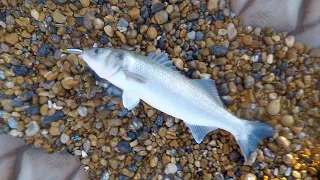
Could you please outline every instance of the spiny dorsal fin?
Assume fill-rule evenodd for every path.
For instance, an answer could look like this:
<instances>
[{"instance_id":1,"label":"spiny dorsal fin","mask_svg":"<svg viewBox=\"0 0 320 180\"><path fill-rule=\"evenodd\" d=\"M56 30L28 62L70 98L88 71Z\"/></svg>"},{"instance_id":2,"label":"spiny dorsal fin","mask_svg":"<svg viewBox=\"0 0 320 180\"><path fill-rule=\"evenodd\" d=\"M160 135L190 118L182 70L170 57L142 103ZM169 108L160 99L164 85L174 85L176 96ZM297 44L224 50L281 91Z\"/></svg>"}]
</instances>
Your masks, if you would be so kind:
<instances>
[{"instance_id":1,"label":"spiny dorsal fin","mask_svg":"<svg viewBox=\"0 0 320 180\"><path fill-rule=\"evenodd\" d=\"M215 81L211 79L194 79L196 80L192 80L195 84L207 91L207 93L209 93L215 100L218 105L220 105L220 107L225 107L225 106L221 100L219 95L218 92Z\"/></svg>"},{"instance_id":2,"label":"spiny dorsal fin","mask_svg":"<svg viewBox=\"0 0 320 180\"><path fill-rule=\"evenodd\" d=\"M159 53L157 52L155 52L147 56L156 62L169 68L173 70L174 70L178 71L176 67L175 65L174 67L173 61L170 60L167 54L163 52Z\"/></svg>"}]
</instances>

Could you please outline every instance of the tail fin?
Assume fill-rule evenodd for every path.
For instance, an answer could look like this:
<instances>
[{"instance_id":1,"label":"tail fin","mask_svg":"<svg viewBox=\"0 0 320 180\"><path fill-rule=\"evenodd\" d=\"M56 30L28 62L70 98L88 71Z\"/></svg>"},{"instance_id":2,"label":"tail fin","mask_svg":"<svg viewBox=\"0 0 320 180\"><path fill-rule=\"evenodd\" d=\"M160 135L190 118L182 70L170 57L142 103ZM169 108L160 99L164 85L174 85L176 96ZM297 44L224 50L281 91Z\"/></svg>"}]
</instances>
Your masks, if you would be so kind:
<instances>
[{"instance_id":1,"label":"tail fin","mask_svg":"<svg viewBox=\"0 0 320 180\"><path fill-rule=\"evenodd\" d=\"M242 120L244 121L243 125L241 132L243 133L235 134L234 133L235 138L239 145L246 162L253 151L254 152L257 148L257 147L261 140L262 140L273 135L274 131L273 127L268 124L255 121Z\"/></svg>"}]
</instances>

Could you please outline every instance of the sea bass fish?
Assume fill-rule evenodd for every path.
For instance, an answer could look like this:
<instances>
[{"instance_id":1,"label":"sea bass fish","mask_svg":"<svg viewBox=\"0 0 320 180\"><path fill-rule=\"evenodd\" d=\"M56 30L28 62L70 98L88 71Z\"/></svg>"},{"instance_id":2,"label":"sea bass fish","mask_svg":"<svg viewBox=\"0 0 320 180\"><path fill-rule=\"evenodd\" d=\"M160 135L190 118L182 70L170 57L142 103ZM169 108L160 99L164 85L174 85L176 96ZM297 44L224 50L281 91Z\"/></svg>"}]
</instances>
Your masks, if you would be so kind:
<instances>
[{"instance_id":1,"label":"sea bass fish","mask_svg":"<svg viewBox=\"0 0 320 180\"><path fill-rule=\"evenodd\" d=\"M81 55L80 56L100 77L105 79L114 85L123 90L122 100L124 107L130 110L137 106L141 100L155 108L169 115L182 120L190 130L196 142L201 143L206 135L210 132L219 128L230 132L235 138L239 145L246 162L251 153L256 150L259 142L265 138L273 135L274 129L270 125L256 121L250 121L239 118L228 111L219 96L214 79L191 79L183 75L173 64L173 63L165 53L154 53L148 56L144 56L137 53L121 49L107 48L94 48L77 53Z\"/></svg>"}]
</instances>

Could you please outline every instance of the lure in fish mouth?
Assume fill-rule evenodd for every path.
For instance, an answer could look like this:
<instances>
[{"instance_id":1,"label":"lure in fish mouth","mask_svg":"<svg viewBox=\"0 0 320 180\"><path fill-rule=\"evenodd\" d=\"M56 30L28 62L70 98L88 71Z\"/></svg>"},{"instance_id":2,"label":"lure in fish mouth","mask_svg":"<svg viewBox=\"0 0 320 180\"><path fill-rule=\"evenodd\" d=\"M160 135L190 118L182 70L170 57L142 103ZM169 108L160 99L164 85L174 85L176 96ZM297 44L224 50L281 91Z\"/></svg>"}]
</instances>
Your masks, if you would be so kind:
<instances>
[{"instance_id":1,"label":"lure in fish mouth","mask_svg":"<svg viewBox=\"0 0 320 180\"><path fill-rule=\"evenodd\" d=\"M218 93L215 81L211 79L190 79L180 73L173 64L173 63L165 53L154 53L148 56L144 56L133 52L119 49L107 48L95 48L84 51L78 50L66 50L66 52L79 54L84 61L102 78L106 79L114 85L123 90L122 98L123 106L129 110L134 108L139 104L141 100L153 107L169 115L182 120L190 130L196 143L201 143L206 135L210 132L219 128L230 132L235 138L238 143L245 160L247 161L251 153L256 150L259 142L265 138L272 136L274 132L273 127L268 124L256 121L251 121L242 119L230 113L222 102Z\"/></svg>"}]
</instances>

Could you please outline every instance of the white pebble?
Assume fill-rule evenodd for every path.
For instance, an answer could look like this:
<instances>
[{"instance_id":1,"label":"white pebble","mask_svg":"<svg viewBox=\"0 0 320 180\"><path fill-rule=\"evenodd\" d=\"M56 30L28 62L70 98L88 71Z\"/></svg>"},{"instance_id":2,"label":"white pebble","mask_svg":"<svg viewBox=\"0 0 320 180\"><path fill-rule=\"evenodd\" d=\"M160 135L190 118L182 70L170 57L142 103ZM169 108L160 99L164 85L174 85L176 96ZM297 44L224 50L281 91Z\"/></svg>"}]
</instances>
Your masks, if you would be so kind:
<instances>
[{"instance_id":1,"label":"white pebble","mask_svg":"<svg viewBox=\"0 0 320 180\"><path fill-rule=\"evenodd\" d=\"M178 170L176 165L172 163L169 163L166 168L165 171L166 174L173 174L177 172L177 170Z\"/></svg>"},{"instance_id":2,"label":"white pebble","mask_svg":"<svg viewBox=\"0 0 320 180\"><path fill-rule=\"evenodd\" d=\"M273 54L269 54L267 57L267 62L268 64L272 64L273 62L273 58L274 60Z\"/></svg>"},{"instance_id":3,"label":"white pebble","mask_svg":"<svg viewBox=\"0 0 320 180\"><path fill-rule=\"evenodd\" d=\"M86 117L88 113L88 109L86 107L82 106L80 106L77 110L78 114L83 117Z\"/></svg>"},{"instance_id":4,"label":"white pebble","mask_svg":"<svg viewBox=\"0 0 320 180\"><path fill-rule=\"evenodd\" d=\"M70 139L70 137L66 134L64 133L62 134L60 139L63 144L66 144Z\"/></svg>"},{"instance_id":5,"label":"white pebble","mask_svg":"<svg viewBox=\"0 0 320 180\"><path fill-rule=\"evenodd\" d=\"M86 152L82 150L81 152L82 158L86 158L88 156Z\"/></svg>"},{"instance_id":6,"label":"white pebble","mask_svg":"<svg viewBox=\"0 0 320 180\"><path fill-rule=\"evenodd\" d=\"M37 20L39 20L40 13L39 15L39 13L36 9L32 9L30 12L32 17Z\"/></svg>"},{"instance_id":7,"label":"white pebble","mask_svg":"<svg viewBox=\"0 0 320 180\"><path fill-rule=\"evenodd\" d=\"M40 130L40 128L37 122L38 121L31 121L27 126L27 128L25 132L26 134L26 136L35 136Z\"/></svg>"},{"instance_id":8,"label":"white pebble","mask_svg":"<svg viewBox=\"0 0 320 180\"><path fill-rule=\"evenodd\" d=\"M291 48L291 46L292 48L295 42L295 40L294 36L287 36L285 39L285 44L289 47Z\"/></svg>"},{"instance_id":9,"label":"white pebble","mask_svg":"<svg viewBox=\"0 0 320 180\"><path fill-rule=\"evenodd\" d=\"M285 176L290 176L292 171L292 168L290 167L288 167L285 173Z\"/></svg>"}]
</instances>

